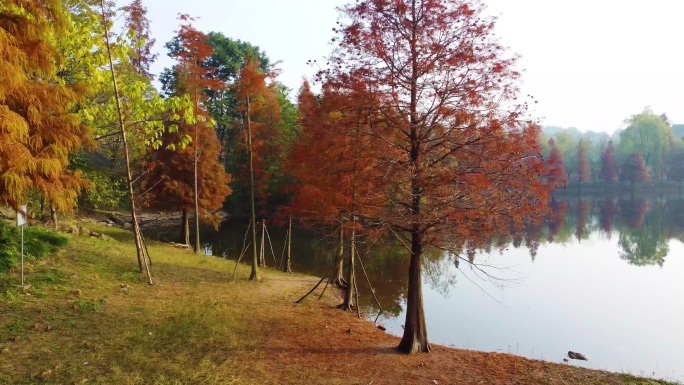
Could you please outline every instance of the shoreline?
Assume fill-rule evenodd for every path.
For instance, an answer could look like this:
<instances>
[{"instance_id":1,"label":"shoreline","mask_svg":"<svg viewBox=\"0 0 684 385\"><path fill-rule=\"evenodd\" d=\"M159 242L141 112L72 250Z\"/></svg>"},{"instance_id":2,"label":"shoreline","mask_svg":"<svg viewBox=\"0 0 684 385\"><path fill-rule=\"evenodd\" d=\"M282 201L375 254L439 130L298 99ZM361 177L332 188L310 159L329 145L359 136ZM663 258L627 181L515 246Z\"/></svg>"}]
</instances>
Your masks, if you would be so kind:
<instances>
[{"instance_id":1,"label":"shoreline","mask_svg":"<svg viewBox=\"0 0 684 385\"><path fill-rule=\"evenodd\" d=\"M113 240L106 242L95 238L72 236L66 249L54 256L29 266L27 276L30 287L24 293L12 286L17 274L0 275L0 287L5 294L0 302L0 383L24 384L107 383L127 384L172 383L203 384L442 384L672 384L667 382L531 359L506 353L491 353L458 349L435 344L430 354L402 355L395 350L400 338L379 330L372 321L335 309L338 294L332 290L319 302L312 296L301 304L292 303L313 286L318 278L299 274L290 275L269 269L263 270L264 279L261 283L248 282L249 266L240 264L235 283L230 278L236 262L196 254L157 242L149 242L155 285L147 285L136 271L135 250L130 232L121 228L94 226Z\"/></svg>"}]
</instances>

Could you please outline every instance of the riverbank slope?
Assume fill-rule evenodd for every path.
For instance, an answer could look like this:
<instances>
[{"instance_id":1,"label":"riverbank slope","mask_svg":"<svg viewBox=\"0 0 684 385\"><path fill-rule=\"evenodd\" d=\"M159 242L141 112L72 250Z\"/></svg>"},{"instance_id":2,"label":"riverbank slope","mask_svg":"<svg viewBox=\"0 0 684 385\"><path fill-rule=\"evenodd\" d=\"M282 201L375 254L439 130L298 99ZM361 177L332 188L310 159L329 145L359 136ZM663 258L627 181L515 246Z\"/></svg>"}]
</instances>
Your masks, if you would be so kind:
<instances>
[{"instance_id":1,"label":"riverbank slope","mask_svg":"<svg viewBox=\"0 0 684 385\"><path fill-rule=\"evenodd\" d=\"M112 227L95 227L112 239L71 236L69 245L55 256L28 267L27 282L30 286L24 292L16 286L18 274L0 275L0 383L17 384L397 384L667 384L657 381L522 358L513 355L459 350L436 346L434 353L408 356L395 353L398 339L379 330L371 323L333 308L337 300L331 295L318 302L311 297L301 305L292 303L316 282L316 278L264 270L262 283L247 282L248 266L238 267L236 282L230 281L235 262L197 255L159 243L150 243L155 285L147 285L138 273L132 236L128 231Z\"/></svg>"}]
</instances>

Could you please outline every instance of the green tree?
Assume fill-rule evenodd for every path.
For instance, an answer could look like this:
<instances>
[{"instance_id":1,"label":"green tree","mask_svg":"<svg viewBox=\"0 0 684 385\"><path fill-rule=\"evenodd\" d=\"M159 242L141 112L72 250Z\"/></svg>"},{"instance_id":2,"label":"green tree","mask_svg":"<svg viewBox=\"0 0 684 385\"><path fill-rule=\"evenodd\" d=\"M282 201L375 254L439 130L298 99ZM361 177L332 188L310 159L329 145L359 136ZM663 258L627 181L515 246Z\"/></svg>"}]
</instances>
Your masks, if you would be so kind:
<instances>
[{"instance_id":1,"label":"green tree","mask_svg":"<svg viewBox=\"0 0 684 385\"><path fill-rule=\"evenodd\" d=\"M680 152L675 155L671 157L668 163L667 172L668 179L678 183L680 192L681 192L682 188L682 184L684 181L684 152Z\"/></svg>"},{"instance_id":2,"label":"green tree","mask_svg":"<svg viewBox=\"0 0 684 385\"><path fill-rule=\"evenodd\" d=\"M577 166L578 164L576 152L578 138L566 129L555 134L553 137L555 144L563 158L565 170L570 180L572 180L574 174L577 170Z\"/></svg>"},{"instance_id":3,"label":"green tree","mask_svg":"<svg viewBox=\"0 0 684 385\"><path fill-rule=\"evenodd\" d=\"M119 152L123 150L126 187L138 254L139 269L143 272L145 259L137 219L136 209L138 206L133 166L136 157L144 154L147 147L157 148L162 145L161 136L165 129L174 130L178 128L171 122L182 119L176 112L189 105L189 100L174 98L163 100L156 92L149 77L141 75L131 60L135 44L135 33L117 33L112 31L113 21L121 16L112 1L96 0L63 0L70 13L72 27L67 33L57 36L58 45L62 51L69 53L60 75L64 82L86 82L90 85L88 97L80 102L75 110L83 120L96 128L95 132L101 144L111 144L108 155L112 160L112 167L118 166ZM191 109L184 118L193 119ZM187 137L181 140L187 144Z\"/></svg>"},{"instance_id":4,"label":"green tree","mask_svg":"<svg viewBox=\"0 0 684 385\"><path fill-rule=\"evenodd\" d=\"M665 153L669 147L669 137L671 133L671 129L668 123L664 121L662 117L656 114L649 108L645 108L641 113L632 116L625 121L626 127L620 134L620 141L619 146L621 154L630 154L638 152L642 153L647 166L651 167L655 179L660 180L664 172L664 165Z\"/></svg>"},{"instance_id":5,"label":"green tree","mask_svg":"<svg viewBox=\"0 0 684 385\"><path fill-rule=\"evenodd\" d=\"M583 182L589 182L591 175L591 170L589 160L587 156L587 147L591 145L582 139L579 140L577 147L578 169L578 186L581 192L581 186Z\"/></svg>"}]
</instances>

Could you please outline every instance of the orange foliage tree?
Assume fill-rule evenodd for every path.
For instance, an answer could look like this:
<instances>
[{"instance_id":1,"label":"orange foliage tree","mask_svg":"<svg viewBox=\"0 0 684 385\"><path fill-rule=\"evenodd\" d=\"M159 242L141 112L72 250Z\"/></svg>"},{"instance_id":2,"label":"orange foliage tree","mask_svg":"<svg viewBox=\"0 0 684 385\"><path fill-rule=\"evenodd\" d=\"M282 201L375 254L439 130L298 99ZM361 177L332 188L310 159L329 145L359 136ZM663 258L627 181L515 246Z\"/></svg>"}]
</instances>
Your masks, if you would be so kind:
<instances>
[{"instance_id":1,"label":"orange foliage tree","mask_svg":"<svg viewBox=\"0 0 684 385\"><path fill-rule=\"evenodd\" d=\"M599 176L600 180L611 183L616 181L618 177L618 173L615 159L615 155L614 146L611 139L602 153L601 160L601 170Z\"/></svg>"},{"instance_id":2,"label":"orange foliage tree","mask_svg":"<svg viewBox=\"0 0 684 385\"><path fill-rule=\"evenodd\" d=\"M599 220L600 228L604 233L609 240L611 236L613 229L613 224L618 210L617 201L613 199L607 199L599 202Z\"/></svg>"},{"instance_id":3,"label":"orange foliage tree","mask_svg":"<svg viewBox=\"0 0 684 385\"><path fill-rule=\"evenodd\" d=\"M131 63L137 73L142 76L153 78L153 76L150 72L150 65L154 62L158 55L151 53L156 39L150 38L150 24L147 18L147 8L142 4L142 0L134 0L125 8L126 14L126 25L133 43L133 51L130 53Z\"/></svg>"},{"instance_id":4,"label":"orange foliage tree","mask_svg":"<svg viewBox=\"0 0 684 385\"><path fill-rule=\"evenodd\" d=\"M566 187L568 182L568 177L565 169L564 158L555 144L555 140L551 139L548 141L550 152L549 156L546 162L546 173L545 177L547 182L551 188Z\"/></svg>"},{"instance_id":5,"label":"orange foliage tree","mask_svg":"<svg viewBox=\"0 0 684 385\"><path fill-rule=\"evenodd\" d=\"M190 25L192 19L185 15L180 15L182 24L178 34L180 49L173 53L178 62L175 68L175 96L189 95L193 105L194 122L178 124L178 131L164 135L164 148L156 151L150 151L147 177L144 184L148 191L148 205L182 211L181 242L189 244L188 211L195 211L195 234L194 251L199 252L199 219L217 226L219 218L213 213L222 206L225 199L231 192L229 187L230 177L225 171L219 159L221 146L212 127L207 111L203 104L206 99L205 89L217 89L223 86L202 64L214 51L206 42L208 37ZM184 137L190 137L191 141L185 148L175 148L174 144L181 142Z\"/></svg>"},{"instance_id":6,"label":"orange foliage tree","mask_svg":"<svg viewBox=\"0 0 684 385\"><path fill-rule=\"evenodd\" d=\"M249 280L259 280L256 232L256 219L255 204L256 188L263 185L268 175L262 167L266 158L274 153L277 132L275 128L281 119L275 81L267 84L267 80L271 79L276 75L272 73L266 73L261 70L259 61L249 56L240 72L239 80L234 85L243 121L248 162L249 183L250 187L252 261L252 269Z\"/></svg>"},{"instance_id":7,"label":"orange foliage tree","mask_svg":"<svg viewBox=\"0 0 684 385\"><path fill-rule=\"evenodd\" d=\"M51 43L55 34L64 33L68 27L68 22L60 1L52 0L37 1L19 0L6 0L0 6L0 201L16 208L25 203L29 189L36 189L51 203L53 214L57 211L67 211L74 208L79 190L87 185L79 173L68 169L69 155L83 147L93 145L91 130L73 113L75 104L84 96L84 84L64 84L56 74L63 60Z\"/></svg>"},{"instance_id":8,"label":"orange foliage tree","mask_svg":"<svg viewBox=\"0 0 684 385\"><path fill-rule=\"evenodd\" d=\"M408 353L430 351L422 299L421 267L423 255L427 248L456 251L465 240L490 236L498 230L521 226L528 219L539 219L548 195L541 177L544 169L537 140L540 128L524 119L526 104L518 102L516 60L493 37L494 21L482 17L482 5L475 1L429 0L362 0L342 8L343 21L334 42L335 48L330 58L330 68L319 73L319 79L340 94L354 96L360 91L374 97L365 99L369 111L355 136L366 137L374 146L359 155L373 160L370 176L362 178L368 185L356 191L358 203L373 202L372 210L364 211L365 220L392 229L411 253L408 275L408 287L405 328L398 350Z\"/></svg>"},{"instance_id":9,"label":"orange foliage tree","mask_svg":"<svg viewBox=\"0 0 684 385\"><path fill-rule=\"evenodd\" d=\"M590 164L587 155L586 144L581 138L577 145L578 165L578 186L581 191L581 184L590 180L591 175Z\"/></svg>"},{"instance_id":10,"label":"orange foliage tree","mask_svg":"<svg viewBox=\"0 0 684 385\"><path fill-rule=\"evenodd\" d=\"M368 155L374 151L376 137L366 134L369 119L377 110L378 102L372 99L376 96L361 89L341 90L325 85L319 98L313 94L307 81L303 86L299 98L301 132L290 157L288 167L297 181L290 208L291 214L305 220L339 225L338 264L330 282L345 289L344 301L340 307L345 310L350 310L354 307L355 283L354 264L356 252L356 239L361 228L359 219L367 219L374 206L371 201L374 196L368 189L373 189L376 159ZM346 278L342 276L343 266L343 248L345 229L350 238L350 249L347 259Z\"/></svg>"},{"instance_id":11,"label":"orange foliage tree","mask_svg":"<svg viewBox=\"0 0 684 385\"><path fill-rule=\"evenodd\" d=\"M635 183L645 183L649 177L649 171L642 152L630 154L623 162L620 172L620 180L629 182L633 192Z\"/></svg>"}]
</instances>

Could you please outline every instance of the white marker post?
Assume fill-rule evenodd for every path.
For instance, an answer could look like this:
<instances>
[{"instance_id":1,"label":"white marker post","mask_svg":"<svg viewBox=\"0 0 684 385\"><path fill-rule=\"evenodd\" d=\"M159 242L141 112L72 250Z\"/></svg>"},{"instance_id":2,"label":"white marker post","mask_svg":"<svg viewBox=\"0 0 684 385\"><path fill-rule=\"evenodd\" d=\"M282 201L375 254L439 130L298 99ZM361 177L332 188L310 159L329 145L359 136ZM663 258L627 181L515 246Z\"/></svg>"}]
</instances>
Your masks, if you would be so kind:
<instances>
[{"instance_id":1,"label":"white marker post","mask_svg":"<svg viewBox=\"0 0 684 385\"><path fill-rule=\"evenodd\" d=\"M23 204L18 212L17 210L17 226L20 227L21 239L21 283L22 291L24 288L24 230L24 226L27 222L26 216L27 210L27 206Z\"/></svg>"}]
</instances>

